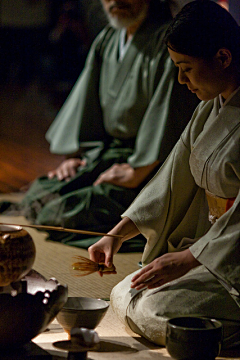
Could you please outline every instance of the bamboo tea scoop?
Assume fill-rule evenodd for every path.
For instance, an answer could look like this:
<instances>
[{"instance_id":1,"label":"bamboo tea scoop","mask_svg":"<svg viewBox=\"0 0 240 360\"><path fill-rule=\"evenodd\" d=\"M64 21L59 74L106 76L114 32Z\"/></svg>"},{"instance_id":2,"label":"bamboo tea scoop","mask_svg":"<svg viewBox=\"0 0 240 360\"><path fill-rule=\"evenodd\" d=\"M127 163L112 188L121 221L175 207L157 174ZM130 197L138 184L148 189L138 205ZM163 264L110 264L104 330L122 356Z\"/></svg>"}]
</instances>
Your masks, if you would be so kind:
<instances>
[{"instance_id":1,"label":"bamboo tea scoop","mask_svg":"<svg viewBox=\"0 0 240 360\"><path fill-rule=\"evenodd\" d=\"M105 233L89 231L85 230L72 229L68 228L59 227L42 225L34 225L16 224L4 223L0 223L0 225L15 226L26 227L31 228L35 228L41 230L48 230L73 233L79 234L83 234L97 236L111 236L117 238L121 238L124 236L122 235L117 235Z\"/></svg>"}]
</instances>

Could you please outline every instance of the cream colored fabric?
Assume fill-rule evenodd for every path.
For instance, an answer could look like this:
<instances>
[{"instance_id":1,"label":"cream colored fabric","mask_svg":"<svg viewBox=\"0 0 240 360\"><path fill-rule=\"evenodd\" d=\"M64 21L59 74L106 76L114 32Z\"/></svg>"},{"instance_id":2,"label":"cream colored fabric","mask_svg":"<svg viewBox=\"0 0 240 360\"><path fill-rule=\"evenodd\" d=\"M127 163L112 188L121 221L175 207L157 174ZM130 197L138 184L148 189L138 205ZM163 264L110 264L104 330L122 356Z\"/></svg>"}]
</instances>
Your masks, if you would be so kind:
<instances>
[{"instance_id":1,"label":"cream colored fabric","mask_svg":"<svg viewBox=\"0 0 240 360\"><path fill-rule=\"evenodd\" d=\"M229 346L229 335L240 329L240 309L225 289L216 279L203 265L192 270L187 274L179 279L166 284L156 289L139 291L130 289L132 274L128 276L113 289L111 295L111 305L120 320L133 331L143 336L147 339L159 345L165 345L166 327L166 323L169 318L181 316L205 316L223 320L239 320L239 326L234 323L225 324L224 330L225 346ZM237 341L240 339L238 335Z\"/></svg>"},{"instance_id":2,"label":"cream colored fabric","mask_svg":"<svg viewBox=\"0 0 240 360\"><path fill-rule=\"evenodd\" d=\"M133 203L123 215L129 217L136 225L148 241L143 256L143 262L148 263L168 250L167 243L178 249L183 238L197 239L205 234L210 226L208 219L208 207L205 194L205 188L217 196L225 198L236 197L240 187L240 164L239 147L240 125L240 89L227 105L218 113L219 102L218 98L208 102L202 102L195 112L189 124L167 160L157 174L142 191Z\"/></svg>"},{"instance_id":3,"label":"cream colored fabric","mask_svg":"<svg viewBox=\"0 0 240 360\"><path fill-rule=\"evenodd\" d=\"M130 291L131 275L113 289L111 299L112 305L119 317L123 321L134 331L159 344L164 344L164 327L168 317L187 314L198 314L225 319L234 319L240 322L240 302L239 298L240 284L240 193L231 209L226 212L212 227L208 219L208 207L205 192L207 190L223 198L237 197L240 186L240 158L239 149L240 127L240 89L225 106L219 111L219 98L206 102L202 102L196 110L189 124L167 160L157 174L142 191L129 208L123 215L129 217L136 225L142 234L148 239L143 256L143 264L148 263L164 253L171 251L178 251L184 248L189 247L195 257L204 265L191 271L183 277L154 290L145 290L134 296ZM237 341L233 338L226 341L226 346ZM225 335L230 331L227 325Z\"/></svg>"}]
</instances>

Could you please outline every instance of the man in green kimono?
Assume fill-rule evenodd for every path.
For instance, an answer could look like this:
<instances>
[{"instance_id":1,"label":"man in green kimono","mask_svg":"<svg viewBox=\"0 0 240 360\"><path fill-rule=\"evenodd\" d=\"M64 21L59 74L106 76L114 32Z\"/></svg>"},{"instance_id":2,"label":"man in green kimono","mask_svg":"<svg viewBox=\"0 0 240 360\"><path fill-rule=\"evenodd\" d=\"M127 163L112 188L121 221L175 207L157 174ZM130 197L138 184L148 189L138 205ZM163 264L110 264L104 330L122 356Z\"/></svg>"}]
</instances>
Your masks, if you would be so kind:
<instances>
[{"instance_id":1,"label":"man in green kimono","mask_svg":"<svg viewBox=\"0 0 240 360\"><path fill-rule=\"evenodd\" d=\"M102 0L102 4L110 23L99 35L92 45L84 70L72 91L46 135L53 153L67 154L68 158L55 170L50 172L47 177L38 178L28 192L20 205L24 215L35 223L106 232L119 220L122 213L129 205L159 166L166 158L192 114L198 101L196 97L178 84L176 72L163 41L166 27L172 15L167 4L158 0ZM82 247L91 245L91 241L86 242L72 234L52 232L51 239ZM142 250L142 242L137 242L136 250Z\"/></svg>"}]
</instances>

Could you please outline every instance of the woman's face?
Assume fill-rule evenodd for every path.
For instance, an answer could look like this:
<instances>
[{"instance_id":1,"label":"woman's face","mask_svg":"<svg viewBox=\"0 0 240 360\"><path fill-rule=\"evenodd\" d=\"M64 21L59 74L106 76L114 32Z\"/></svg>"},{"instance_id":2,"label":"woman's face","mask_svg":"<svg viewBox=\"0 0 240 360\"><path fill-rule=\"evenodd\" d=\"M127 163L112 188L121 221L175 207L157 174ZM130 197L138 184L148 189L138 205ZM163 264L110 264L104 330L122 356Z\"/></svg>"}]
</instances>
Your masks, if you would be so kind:
<instances>
[{"instance_id":1,"label":"woman's face","mask_svg":"<svg viewBox=\"0 0 240 360\"><path fill-rule=\"evenodd\" d=\"M180 84L186 84L189 90L196 94L200 100L210 100L221 94L224 96L224 92L226 88L225 76L223 72L223 68L217 58L215 57L209 60L194 57L178 53L174 51L169 48L168 50L171 58L176 66L178 67L178 80Z\"/></svg>"}]
</instances>

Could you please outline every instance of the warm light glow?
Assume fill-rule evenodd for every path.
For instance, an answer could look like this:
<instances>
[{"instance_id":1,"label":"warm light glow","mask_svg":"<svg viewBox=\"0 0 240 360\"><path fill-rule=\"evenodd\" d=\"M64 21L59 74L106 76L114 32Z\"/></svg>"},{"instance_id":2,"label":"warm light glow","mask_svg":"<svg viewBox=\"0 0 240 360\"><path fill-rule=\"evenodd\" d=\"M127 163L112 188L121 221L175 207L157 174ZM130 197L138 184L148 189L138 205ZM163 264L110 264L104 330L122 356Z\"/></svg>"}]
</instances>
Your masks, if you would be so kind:
<instances>
[{"instance_id":1,"label":"warm light glow","mask_svg":"<svg viewBox=\"0 0 240 360\"><path fill-rule=\"evenodd\" d=\"M217 3L228 11L229 11L229 1L227 0L218 0Z\"/></svg>"}]
</instances>

